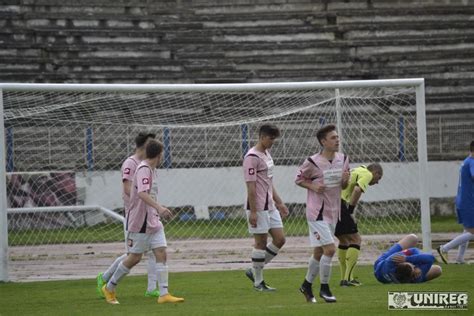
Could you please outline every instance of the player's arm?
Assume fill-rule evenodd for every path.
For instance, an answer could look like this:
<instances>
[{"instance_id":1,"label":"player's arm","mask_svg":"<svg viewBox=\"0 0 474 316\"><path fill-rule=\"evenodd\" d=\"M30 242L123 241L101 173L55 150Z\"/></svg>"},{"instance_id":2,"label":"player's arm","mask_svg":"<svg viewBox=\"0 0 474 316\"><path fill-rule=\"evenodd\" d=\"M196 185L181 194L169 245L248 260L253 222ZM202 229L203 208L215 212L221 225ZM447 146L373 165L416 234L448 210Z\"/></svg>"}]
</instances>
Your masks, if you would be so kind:
<instances>
[{"instance_id":1,"label":"player's arm","mask_svg":"<svg viewBox=\"0 0 474 316\"><path fill-rule=\"evenodd\" d=\"M323 193L325 189L324 183L312 182L316 179L315 175L314 168L308 160L304 160L306 161L300 167L296 176L295 183L299 186L306 189L319 193Z\"/></svg>"},{"instance_id":2,"label":"player's arm","mask_svg":"<svg viewBox=\"0 0 474 316\"><path fill-rule=\"evenodd\" d=\"M418 254L409 256L406 257L406 261L416 265L427 264L432 264L435 262L435 258L433 255L426 253L422 253Z\"/></svg>"},{"instance_id":3,"label":"player's arm","mask_svg":"<svg viewBox=\"0 0 474 316\"><path fill-rule=\"evenodd\" d=\"M257 176L258 164L258 158L253 156L246 156L243 161L244 177L246 183L248 204L249 210L250 211L249 220L251 227L257 227L257 211L256 202L257 198L256 187Z\"/></svg>"},{"instance_id":4,"label":"player's arm","mask_svg":"<svg viewBox=\"0 0 474 316\"><path fill-rule=\"evenodd\" d=\"M349 157L345 156L343 168L343 172L342 177L341 187L342 189L346 189L349 184L350 178Z\"/></svg>"},{"instance_id":5,"label":"player's arm","mask_svg":"<svg viewBox=\"0 0 474 316\"><path fill-rule=\"evenodd\" d=\"M277 208L283 218L287 217L289 213L288 209L278 194L274 186L273 187L272 189L273 193L273 199L275 203L276 208Z\"/></svg>"},{"instance_id":6,"label":"player's arm","mask_svg":"<svg viewBox=\"0 0 474 316\"><path fill-rule=\"evenodd\" d=\"M138 193L139 198L145 202L148 205L152 207L157 210L160 216L168 217L171 216L171 211L167 208L166 208L161 205L156 201L155 201L149 193L145 191L143 191Z\"/></svg>"},{"instance_id":7,"label":"player's arm","mask_svg":"<svg viewBox=\"0 0 474 316\"><path fill-rule=\"evenodd\" d=\"M382 264L382 268L381 270L382 274L388 274L394 272L394 271L396 268L397 263L396 262L392 260L392 256L390 256L390 257L384 260Z\"/></svg>"},{"instance_id":8,"label":"player's arm","mask_svg":"<svg viewBox=\"0 0 474 316\"><path fill-rule=\"evenodd\" d=\"M346 189L349 183L350 177L350 173L347 169L347 171L343 171L342 178L341 187L342 189Z\"/></svg>"},{"instance_id":9,"label":"player's arm","mask_svg":"<svg viewBox=\"0 0 474 316\"><path fill-rule=\"evenodd\" d=\"M353 190L350 200L348 208L349 213L352 214L363 192L361 188L360 187L356 185Z\"/></svg>"},{"instance_id":10,"label":"player's arm","mask_svg":"<svg viewBox=\"0 0 474 316\"><path fill-rule=\"evenodd\" d=\"M132 181L124 179L122 182L124 193L128 196L130 196L131 190Z\"/></svg>"},{"instance_id":11,"label":"player's arm","mask_svg":"<svg viewBox=\"0 0 474 316\"><path fill-rule=\"evenodd\" d=\"M257 227L257 218L256 197L256 182L254 181L247 181L246 183L248 200L248 204L250 213L249 220L251 226L253 227Z\"/></svg>"}]
</instances>

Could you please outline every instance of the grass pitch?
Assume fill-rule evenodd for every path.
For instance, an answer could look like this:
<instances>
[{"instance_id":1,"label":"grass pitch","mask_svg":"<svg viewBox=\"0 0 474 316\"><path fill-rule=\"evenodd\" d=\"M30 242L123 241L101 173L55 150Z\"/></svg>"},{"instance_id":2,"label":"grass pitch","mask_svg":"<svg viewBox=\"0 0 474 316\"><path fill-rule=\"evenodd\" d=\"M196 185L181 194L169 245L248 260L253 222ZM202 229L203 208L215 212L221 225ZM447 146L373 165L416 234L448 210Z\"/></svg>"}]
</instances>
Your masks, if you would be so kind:
<instances>
[{"instance_id":1,"label":"grass pitch","mask_svg":"<svg viewBox=\"0 0 474 316\"><path fill-rule=\"evenodd\" d=\"M356 273L364 286L353 288L342 288L338 286L339 278L339 267L333 267L331 286L333 293L337 296L338 302L333 304L324 303L319 297L317 304L307 304L298 289L305 275L305 269L269 269L265 271L265 280L279 290L274 293L260 293L253 290L250 282L244 275L244 271L229 271L186 273L170 273L170 285L171 293L185 298L185 303L173 305L158 305L155 299L144 297L147 277L126 277L118 288L118 298L121 305L111 306L95 296L95 280L90 279L71 281L57 281L26 283L0 283L0 315L154 315L241 315L352 315L474 315L474 265L443 265L443 275L438 279L424 284L384 285L377 282L374 277L371 266L358 267ZM388 311L387 306L387 291L465 291L469 293L469 310L465 311ZM315 295L319 286L314 285Z\"/></svg>"}]
</instances>

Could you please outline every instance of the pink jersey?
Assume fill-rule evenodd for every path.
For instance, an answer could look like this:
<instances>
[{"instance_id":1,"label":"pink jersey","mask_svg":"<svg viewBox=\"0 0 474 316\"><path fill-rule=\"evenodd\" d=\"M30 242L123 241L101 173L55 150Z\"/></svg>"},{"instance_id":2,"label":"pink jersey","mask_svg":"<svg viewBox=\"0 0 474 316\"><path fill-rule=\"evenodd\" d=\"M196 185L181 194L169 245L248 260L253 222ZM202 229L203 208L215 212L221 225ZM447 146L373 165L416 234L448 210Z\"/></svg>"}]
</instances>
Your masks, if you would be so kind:
<instances>
[{"instance_id":1,"label":"pink jersey","mask_svg":"<svg viewBox=\"0 0 474 316\"><path fill-rule=\"evenodd\" d=\"M274 210L275 208L273 200L273 182L272 184L274 164L273 160L267 149L265 153L260 152L253 147L248 151L243 160L244 178L246 182L256 182L256 205L257 211L266 210ZM246 209L250 210L249 202L247 197Z\"/></svg>"},{"instance_id":2,"label":"pink jersey","mask_svg":"<svg viewBox=\"0 0 474 316\"><path fill-rule=\"evenodd\" d=\"M137 156L138 155L133 155L129 157L123 162L121 170L122 174L122 182L126 181L124 180L132 181L137 167L141 161ZM125 192L122 185L122 198L124 203L125 217L128 214L130 197Z\"/></svg>"},{"instance_id":3,"label":"pink jersey","mask_svg":"<svg viewBox=\"0 0 474 316\"><path fill-rule=\"evenodd\" d=\"M310 182L326 185L326 190L322 193L317 193L308 189L307 199L306 216L308 221L317 221L322 220L328 223L336 224L340 216L342 175L343 171L349 171L349 161L348 157L341 153L336 153L335 157L332 161L328 161L325 157L318 153L306 159L299 169L295 181L298 185L303 182Z\"/></svg>"},{"instance_id":4,"label":"pink jersey","mask_svg":"<svg viewBox=\"0 0 474 316\"><path fill-rule=\"evenodd\" d=\"M145 159L138 166L135 175L133 179L130 197L130 208L127 217L127 226L126 230L130 232L153 234L163 227L159 217L157 210L145 203L138 195L139 192L145 192L150 193L153 184L154 176L154 172Z\"/></svg>"}]
</instances>

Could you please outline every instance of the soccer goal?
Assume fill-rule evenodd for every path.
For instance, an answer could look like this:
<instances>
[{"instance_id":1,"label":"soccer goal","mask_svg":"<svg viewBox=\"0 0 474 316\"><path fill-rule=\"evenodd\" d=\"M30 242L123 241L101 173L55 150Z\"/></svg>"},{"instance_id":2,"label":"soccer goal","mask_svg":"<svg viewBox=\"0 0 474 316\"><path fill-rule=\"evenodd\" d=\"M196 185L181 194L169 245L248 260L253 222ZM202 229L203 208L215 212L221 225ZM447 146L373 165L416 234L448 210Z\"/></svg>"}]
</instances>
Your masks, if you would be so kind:
<instances>
[{"instance_id":1,"label":"soccer goal","mask_svg":"<svg viewBox=\"0 0 474 316\"><path fill-rule=\"evenodd\" d=\"M424 250L431 249L429 210L426 178L427 168L427 154L423 79L399 79L394 80L282 83L141 85L107 84L0 84L0 178L7 180L0 183L0 280L8 280L19 269L53 261L65 250L77 245L123 242L121 186L120 166L124 159L133 153L135 136L140 132L153 132L164 145L163 163L158 172L160 202L174 211L175 217L165 224L168 241L195 241L218 240L215 246L226 252L226 241L244 238L250 240L244 214L245 186L241 167L243 154L256 143L258 127L265 122L272 122L282 130L282 136L271 150L276 164L274 184L291 212L284 225L288 237L306 237L305 202L306 192L293 183L297 167L309 156L319 150L315 133L322 125L336 123L342 142L342 150L349 156L352 167L373 162L380 162L385 170L383 180L364 194L356 213L360 231L367 243L367 251L379 251L391 240L381 236L414 232L422 234Z\"/></svg>"}]
</instances>

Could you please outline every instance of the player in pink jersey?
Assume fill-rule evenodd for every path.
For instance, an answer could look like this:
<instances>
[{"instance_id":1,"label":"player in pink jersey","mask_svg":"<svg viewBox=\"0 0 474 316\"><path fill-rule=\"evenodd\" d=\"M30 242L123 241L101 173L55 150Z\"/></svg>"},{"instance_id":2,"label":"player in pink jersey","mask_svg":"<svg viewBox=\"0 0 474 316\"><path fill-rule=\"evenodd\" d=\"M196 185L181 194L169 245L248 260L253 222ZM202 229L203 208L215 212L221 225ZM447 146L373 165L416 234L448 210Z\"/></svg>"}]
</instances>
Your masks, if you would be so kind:
<instances>
[{"instance_id":1,"label":"player in pink jersey","mask_svg":"<svg viewBox=\"0 0 474 316\"><path fill-rule=\"evenodd\" d=\"M160 216L167 217L171 217L171 211L152 198L150 192L153 185L155 169L161 161L163 145L155 140L150 140L146 146L146 159L140 163L134 175L130 193L129 209L126 220L126 225L128 233L126 242L128 247L128 257L122 262L121 262L107 284L103 286L102 291L108 303L113 304L118 304L115 293L115 288L123 277L128 274L133 267L140 261L143 254L147 249L152 249L156 259L156 271L160 292L158 303L171 303L184 302L183 298L175 297L168 293L168 267L166 264L166 259L167 255L166 250L167 244L163 226L160 220Z\"/></svg>"},{"instance_id":2,"label":"player in pink jersey","mask_svg":"<svg viewBox=\"0 0 474 316\"><path fill-rule=\"evenodd\" d=\"M264 265L270 262L277 254L285 242L282 219L288 215L288 210L276 191L273 185L273 175L274 163L269 151L276 139L280 134L279 130L275 125L265 124L260 127L258 143L247 152L243 160L244 178L246 182L247 192L248 196L245 208L246 209L249 232L254 235L255 243L251 258L253 267L246 270L246 276L253 282L254 288L258 291L274 291L275 289L268 286L263 279L263 271ZM272 242L267 244L268 232L272 237Z\"/></svg>"},{"instance_id":3,"label":"player in pink jersey","mask_svg":"<svg viewBox=\"0 0 474 316\"><path fill-rule=\"evenodd\" d=\"M341 190L347 186L350 177L348 157L339 152L339 138L335 125L327 125L318 130L317 135L318 141L322 147L322 151L306 159L299 169L295 181L297 185L307 189L307 200L306 213L309 229L310 245L314 247L313 254L309 261L308 270L304 281L300 289L308 302L316 303L312 290L312 283L319 273L321 285L319 295L327 302L336 302L336 298L332 294L329 287L329 282L331 271L331 262L336 250L334 239L335 226L340 218L341 206L340 200Z\"/></svg>"},{"instance_id":4,"label":"player in pink jersey","mask_svg":"<svg viewBox=\"0 0 474 316\"><path fill-rule=\"evenodd\" d=\"M139 163L145 158L145 147L148 141L155 138L156 134L146 133L139 133L135 139L136 148L134 154L126 159L123 163L121 168L122 176L122 196L124 204L124 215L127 216L129 208L129 203L132 180ZM156 279L156 260L153 253L149 253L148 258L148 267L147 271L148 279L148 285L144 295L147 297L159 297L159 292L156 287L157 280ZM125 253L114 261L104 273L99 273L97 277L97 292L100 297L103 297L102 290L104 283L108 282L120 263L127 257L127 254Z\"/></svg>"}]
</instances>

